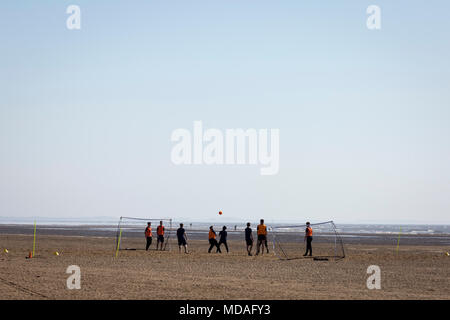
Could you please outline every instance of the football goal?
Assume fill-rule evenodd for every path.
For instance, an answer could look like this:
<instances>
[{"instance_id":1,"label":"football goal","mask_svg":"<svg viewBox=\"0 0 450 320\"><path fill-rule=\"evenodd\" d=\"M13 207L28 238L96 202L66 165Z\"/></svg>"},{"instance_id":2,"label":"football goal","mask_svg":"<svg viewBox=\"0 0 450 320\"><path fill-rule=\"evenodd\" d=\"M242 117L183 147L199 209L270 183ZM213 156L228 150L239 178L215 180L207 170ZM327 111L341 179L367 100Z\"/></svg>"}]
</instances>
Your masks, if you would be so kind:
<instances>
[{"instance_id":1,"label":"football goal","mask_svg":"<svg viewBox=\"0 0 450 320\"><path fill-rule=\"evenodd\" d=\"M162 220L164 229L164 241L162 245L163 250L170 250L171 237L173 232L172 225L172 219L166 218L144 218L124 217L120 217L117 228L115 243L115 250L145 250L146 243L145 238L145 231L148 222L151 222L152 234L153 240L150 249L155 249L157 241L157 228Z\"/></svg>"},{"instance_id":2,"label":"football goal","mask_svg":"<svg viewBox=\"0 0 450 320\"><path fill-rule=\"evenodd\" d=\"M273 226L269 229L273 244L273 249L278 258L284 260L291 260L304 258L303 254L306 252L306 243L304 240L306 225L293 225L287 226L280 225L276 226ZM344 247L342 239L338 233L335 225L333 221L310 224L313 231L312 251L312 255L315 259L322 260L337 260L345 257Z\"/></svg>"}]
</instances>

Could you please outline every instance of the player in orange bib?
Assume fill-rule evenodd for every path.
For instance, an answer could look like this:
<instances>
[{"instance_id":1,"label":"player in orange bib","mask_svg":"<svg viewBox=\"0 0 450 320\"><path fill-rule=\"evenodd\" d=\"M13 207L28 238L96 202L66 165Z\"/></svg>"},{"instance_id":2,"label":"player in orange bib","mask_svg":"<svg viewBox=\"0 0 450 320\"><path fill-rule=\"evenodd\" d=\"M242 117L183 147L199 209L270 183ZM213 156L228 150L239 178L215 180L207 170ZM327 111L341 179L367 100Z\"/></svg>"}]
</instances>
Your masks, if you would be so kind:
<instances>
[{"instance_id":1,"label":"player in orange bib","mask_svg":"<svg viewBox=\"0 0 450 320\"><path fill-rule=\"evenodd\" d=\"M152 233L151 222L148 222L147 226L145 230L146 244L146 250L147 252L152 242Z\"/></svg>"},{"instance_id":2,"label":"player in orange bib","mask_svg":"<svg viewBox=\"0 0 450 320\"><path fill-rule=\"evenodd\" d=\"M210 246L208 250L208 252L209 254L214 246L218 249L215 251L221 253L220 247L216 239L216 233L213 228L213 226L210 226L209 234L208 235Z\"/></svg>"},{"instance_id":3,"label":"player in orange bib","mask_svg":"<svg viewBox=\"0 0 450 320\"><path fill-rule=\"evenodd\" d=\"M310 225L310 222L306 222L306 226L305 233L304 242L305 240L307 245L306 247L306 251L304 255L302 256L307 256L309 251L309 256L312 256L312 242L313 238L312 237L313 231Z\"/></svg>"},{"instance_id":4,"label":"player in orange bib","mask_svg":"<svg viewBox=\"0 0 450 320\"><path fill-rule=\"evenodd\" d=\"M257 250L255 255L258 255L262 246L261 254L265 253L264 252L264 245L268 254L269 252L269 251L267 243L267 228L265 224L264 223L264 219L262 219L261 218L260 223L257 227Z\"/></svg>"},{"instance_id":5,"label":"player in orange bib","mask_svg":"<svg viewBox=\"0 0 450 320\"><path fill-rule=\"evenodd\" d=\"M157 228L157 245L156 249L157 251L160 244L160 248L161 252L163 250L164 238L165 228L163 225L163 221L160 221L160 223L158 227Z\"/></svg>"}]
</instances>

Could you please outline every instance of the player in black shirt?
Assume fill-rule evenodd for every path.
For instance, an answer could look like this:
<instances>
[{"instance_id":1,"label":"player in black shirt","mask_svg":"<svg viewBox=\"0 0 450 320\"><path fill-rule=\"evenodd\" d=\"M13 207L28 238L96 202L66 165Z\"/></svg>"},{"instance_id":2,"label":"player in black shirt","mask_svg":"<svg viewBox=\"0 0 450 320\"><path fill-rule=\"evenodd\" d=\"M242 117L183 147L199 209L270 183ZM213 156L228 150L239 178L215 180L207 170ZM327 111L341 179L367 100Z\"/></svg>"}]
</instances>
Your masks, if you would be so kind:
<instances>
[{"instance_id":1,"label":"player in black shirt","mask_svg":"<svg viewBox=\"0 0 450 320\"><path fill-rule=\"evenodd\" d=\"M181 222L179 230L178 228L177 231L177 236L178 240L179 252L181 252L181 246L184 246L185 253L188 253L187 248L187 237L184 227L183 229L183 225Z\"/></svg>"},{"instance_id":2,"label":"player in black shirt","mask_svg":"<svg viewBox=\"0 0 450 320\"><path fill-rule=\"evenodd\" d=\"M220 249L221 244L225 244L224 245L228 254L229 250L227 243L227 235L226 226L223 226L223 227L222 231L219 232L220 240L218 245Z\"/></svg>"},{"instance_id":3,"label":"player in black shirt","mask_svg":"<svg viewBox=\"0 0 450 320\"><path fill-rule=\"evenodd\" d=\"M247 223L247 227L245 230L245 238L246 242L247 250L249 256L252 256L251 251L252 251L253 243L253 239L252 230L250 227L250 223Z\"/></svg>"}]
</instances>

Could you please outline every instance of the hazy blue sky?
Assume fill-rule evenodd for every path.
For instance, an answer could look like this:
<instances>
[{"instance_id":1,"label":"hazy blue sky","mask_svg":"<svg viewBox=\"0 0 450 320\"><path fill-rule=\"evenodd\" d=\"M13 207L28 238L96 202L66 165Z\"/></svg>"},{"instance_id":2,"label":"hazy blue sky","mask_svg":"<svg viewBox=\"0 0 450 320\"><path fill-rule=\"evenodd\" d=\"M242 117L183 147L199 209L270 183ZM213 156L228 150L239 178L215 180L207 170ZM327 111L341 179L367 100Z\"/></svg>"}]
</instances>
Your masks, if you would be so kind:
<instances>
[{"instance_id":1,"label":"hazy blue sky","mask_svg":"<svg viewBox=\"0 0 450 320\"><path fill-rule=\"evenodd\" d=\"M160 1L23 1L1 0L0 10L0 216L18 217L169 216L181 219L215 219L219 209L230 219L279 221L283 220L310 221L413 223L450 223L450 5L448 1L302 1L196 0ZM201 120L206 128L280 128L280 168L278 176L260 176L258 166L176 166L171 161L171 132L179 127L192 130L193 120ZM372 4L381 6L381 30L366 29L366 8ZM81 30L68 30L66 9L71 3L81 7Z\"/></svg>"}]
</instances>

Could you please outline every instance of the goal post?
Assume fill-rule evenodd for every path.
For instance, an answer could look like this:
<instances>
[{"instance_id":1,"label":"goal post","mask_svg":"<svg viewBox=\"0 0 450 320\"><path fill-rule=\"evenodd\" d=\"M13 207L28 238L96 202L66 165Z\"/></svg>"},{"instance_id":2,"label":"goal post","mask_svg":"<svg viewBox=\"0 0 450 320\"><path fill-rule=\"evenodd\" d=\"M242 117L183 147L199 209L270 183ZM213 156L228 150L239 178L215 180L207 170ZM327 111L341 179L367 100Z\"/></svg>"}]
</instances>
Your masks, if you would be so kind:
<instances>
[{"instance_id":1,"label":"goal post","mask_svg":"<svg viewBox=\"0 0 450 320\"><path fill-rule=\"evenodd\" d=\"M273 249L276 256L282 260L291 260L304 258L303 254L306 252L306 243L304 240L306 224L300 225L278 225L272 226L269 230L272 237ZM316 258L339 260L345 257L345 252L342 239L333 221L328 221L324 222L314 223L310 225L313 231L312 252L312 256Z\"/></svg>"},{"instance_id":2,"label":"goal post","mask_svg":"<svg viewBox=\"0 0 450 320\"><path fill-rule=\"evenodd\" d=\"M170 245L173 231L172 220L171 218L147 218L125 217L120 217L117 227L115 241L115 251L124 250L145 250L145 230L148 222L151 222L153 237L152 247L156 246L157 240L157 228L162 220L165 228L163 250L170 250Z\"/></svg>"}]
</instances>

